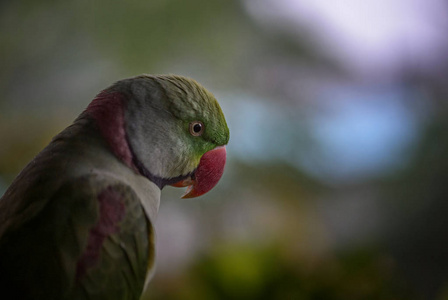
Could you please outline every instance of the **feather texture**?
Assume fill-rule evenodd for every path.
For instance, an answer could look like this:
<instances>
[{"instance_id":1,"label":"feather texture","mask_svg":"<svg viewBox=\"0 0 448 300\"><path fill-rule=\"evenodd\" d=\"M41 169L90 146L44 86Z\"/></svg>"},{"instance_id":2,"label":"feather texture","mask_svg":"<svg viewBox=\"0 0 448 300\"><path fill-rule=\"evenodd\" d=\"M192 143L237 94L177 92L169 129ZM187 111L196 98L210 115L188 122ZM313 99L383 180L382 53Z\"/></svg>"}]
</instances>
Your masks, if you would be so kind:
<instances>
[{"instance_id":1,"label":"feather texture","mask_svg":"<svg viewBox=\"0 0 448 300\"><path fill-rule=\"evenodd\" d=\"M193 177L196 170L211 170L215 165L221 169L213 174L222 175L224 165L208 164L206 169L197 167L204 154L229 142L229 132L222 112L214 96L193 80L184 77L163 76L141 76L120 81L100 93L74 123L54 138L49 145L30 162L18 176L0 200L0 294L15 295L14 299L139 299L154 270L154 234L153 225L160 202L160 190L166 185ZM191 122L199 120L206 127L201 137L191 135L189 128ZM206 172L198 172L198 180ZM213 186L220 179L214 177Z\"/></svg>"},{"instance_id":2,"label":"feather texture","mask_svg":"<svg viewBox=\"0 0 448 300\"><path fill-rule=\"evenodd\" d=\"M160 190L153 184L129 168L108 149L93 120L82 117L59 135L26 167L9 188L0 202L0 291L9 295L17 295L17 299L139 299L143 289L148 267L154 260L153 230L151 225L159 204Z\"/></svg>"}]
</instances>

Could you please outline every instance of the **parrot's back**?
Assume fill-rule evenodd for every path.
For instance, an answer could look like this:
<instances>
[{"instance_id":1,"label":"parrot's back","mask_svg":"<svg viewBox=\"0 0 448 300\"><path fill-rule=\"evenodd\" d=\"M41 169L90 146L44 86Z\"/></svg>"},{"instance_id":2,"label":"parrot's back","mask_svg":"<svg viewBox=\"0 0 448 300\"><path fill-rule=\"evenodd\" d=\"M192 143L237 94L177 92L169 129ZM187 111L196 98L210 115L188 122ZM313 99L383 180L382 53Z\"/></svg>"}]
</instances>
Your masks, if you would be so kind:
<instances>
[{"instance_id":1,"label":"parrot's back","mask_svg":"<svg viewBox=\"0 0 448 300\"><path fill-rule=\"evenodd\" d=\"M60 134L23 170L0 200L0 294L10 295L10 299L140 299L148 269L152 266L154 251L152 225L141 203L149 200L142 200L153 187L149 181L144 182L146 191L139 190L139 176L129 169L110 152L107 145L98 133L93 121L86 118L80 118ZM158 206L159 199L149 199ZM149 193L149 197L158 197L157 193Z\"/></svg>"}]
</instances>

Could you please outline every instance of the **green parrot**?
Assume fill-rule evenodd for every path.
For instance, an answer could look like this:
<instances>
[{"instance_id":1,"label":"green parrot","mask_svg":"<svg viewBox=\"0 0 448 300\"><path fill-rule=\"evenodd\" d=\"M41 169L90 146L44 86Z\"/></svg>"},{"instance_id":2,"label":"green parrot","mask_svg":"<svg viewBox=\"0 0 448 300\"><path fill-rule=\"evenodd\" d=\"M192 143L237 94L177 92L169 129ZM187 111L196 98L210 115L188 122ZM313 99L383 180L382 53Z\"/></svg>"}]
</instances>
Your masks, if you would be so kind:
<instances>
[{"instance_id":1,"label":"green parrot","mask_svg":"<svg viewBox=\"0 0 448 300\"><path fill-rule=\"evenodd\" d=\"M100 93L96 97L73 123L54 138L49 145L24 168L0 200L0 299L139 299L154 271L154 222L159 208L161 189L165 186L188 187L184 198L200 196L213 188L222 176L226 159L226 145L229 139L229 131L222 111L214 96L194 80L185 77L170 75L151 76L144 75L119 81Z\"/></svg>"}]
</instances>

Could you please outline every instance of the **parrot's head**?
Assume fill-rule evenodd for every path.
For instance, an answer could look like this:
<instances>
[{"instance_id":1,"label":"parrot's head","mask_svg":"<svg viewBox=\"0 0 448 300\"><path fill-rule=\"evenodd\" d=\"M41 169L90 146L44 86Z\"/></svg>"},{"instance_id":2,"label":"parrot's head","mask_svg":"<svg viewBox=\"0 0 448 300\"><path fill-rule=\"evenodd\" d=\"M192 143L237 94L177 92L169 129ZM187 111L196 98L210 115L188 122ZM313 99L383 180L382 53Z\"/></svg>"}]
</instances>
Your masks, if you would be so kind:
<instances>
[{"instance_id":1,"label":"parrot's head","mask_svg":"<svg viewBox=\"0 0 448 300\"><path fill-rule=\"evenodd\" d=\"M118 100L122 106L122 114L124 133L129 151L129 155L121 149L115 149L115 153L131 163L133 168L162 188L166 185L188 188L183 198L197 197L209 191L217 184L223 173L226 159L226 151L225 146L229 140L229 131L222 111L215 97L197 82L185 77L168 75L154 76L143 75L138 77L122 80L100 94L97 98ZM125 158L130 155L131 159Z\"/></svg>"}]
</instances>

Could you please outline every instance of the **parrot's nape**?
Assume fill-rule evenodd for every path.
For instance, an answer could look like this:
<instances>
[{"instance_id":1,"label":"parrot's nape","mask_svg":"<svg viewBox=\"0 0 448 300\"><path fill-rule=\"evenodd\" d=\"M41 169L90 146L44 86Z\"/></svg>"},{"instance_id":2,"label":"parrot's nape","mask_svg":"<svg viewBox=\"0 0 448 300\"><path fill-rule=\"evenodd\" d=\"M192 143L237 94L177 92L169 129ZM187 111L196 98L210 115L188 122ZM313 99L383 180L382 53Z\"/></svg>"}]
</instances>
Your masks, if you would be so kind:
<instances>
[{"instance_id":1,"label":"parrot's nape","mask_svg":"<svg viewBox=\"0 0 448 300\"><path fill-rule=\"evenodd\" d=\"M229 131L222 111L214 96L194 80L180 76L168 75L154 76L145 75L119 81L99 94L73 123L53 139L50 144L31 161L16 178L0 200L0 287L1 299L139 299L154 270L154 232L153 225L159 206L161 189L167 185L188 188L183 198L197 197L210 191L222 177L226 160L226 145L229 139Z\"/></svg>"}]
</instances>

